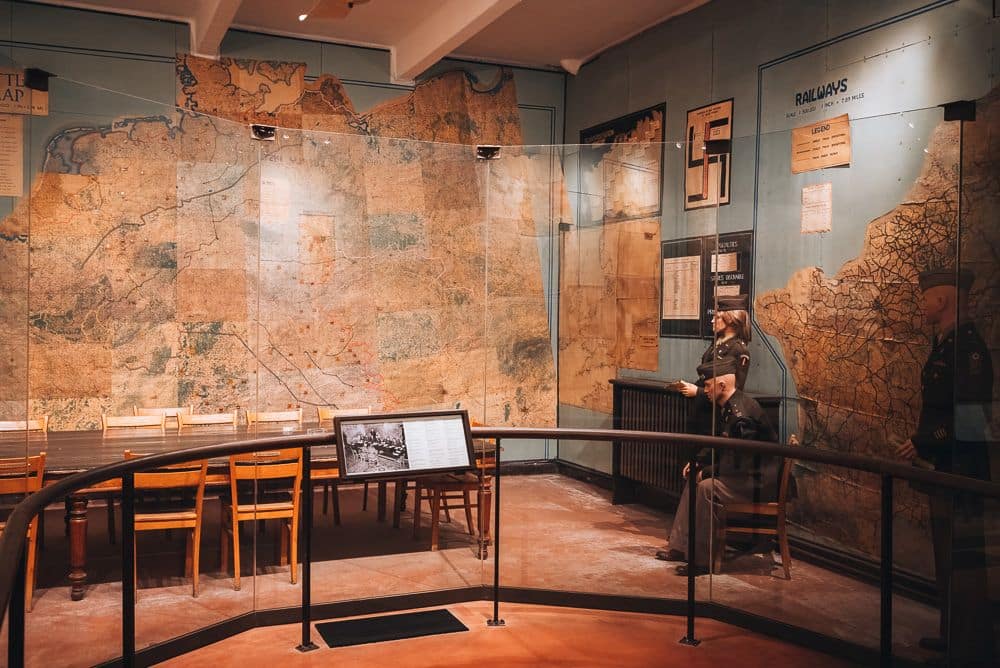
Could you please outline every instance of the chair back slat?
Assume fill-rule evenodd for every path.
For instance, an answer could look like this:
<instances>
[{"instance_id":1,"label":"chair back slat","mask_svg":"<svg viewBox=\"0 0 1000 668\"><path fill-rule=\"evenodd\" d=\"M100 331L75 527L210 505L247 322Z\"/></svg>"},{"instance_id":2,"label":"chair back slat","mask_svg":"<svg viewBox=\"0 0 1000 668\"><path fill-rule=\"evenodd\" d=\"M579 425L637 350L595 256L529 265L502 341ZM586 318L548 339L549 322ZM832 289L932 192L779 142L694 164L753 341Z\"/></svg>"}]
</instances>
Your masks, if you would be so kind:
<instances>
[{"instance_id":1,"label":"chair back slat","mask_svg":"<svg viewBox=\"0 0 1000 668\"><path fill-rule=\"evenodd\" d=\"M134 472L134 485L136 489L160 489L190 487L203 487L207 474L208 460L198 460L165 466L149 471ZM126 460L138 459L149 455L125 450L123 455Z\"/></svg>"},{"instance_id":2,"label":"chair back slat","mask_svg":"<svg viewBox=\"0 0 1000 668\"><path fill-rule=\"evenodd\" d=\"M202 414L190 413L180 413L177 415L178 423L178 430L195 426L220 425L227 425L235 428L237 424L237 412L233 411L228 413L206 413Z\"/></svg>"},{"instance_id":3,"label":"chair back slat","mask_svg":"<svg viewBox=\"0 0 1000 668\"><path fill-rule=\"evenodd\" d=\"M7 495L26 495L40 490L43 484L44 471L46 456L45 451L36 455L25 457L4 458L0 460L0 494Z\"/></svg>"},{"instance_id":4,"label":"chair back slat","mask_svg":"<svg viewBox=\"0 0 1000 668\"><path fill-rule=\"evenodd\" d=\"M102 417L102 426L105 433L114 429L157 428L161 433L165 432L165 415L110 415L104 414Z\"/></svg>"},{"instance_id":5,"label":"chair back slat","mask_svg":"<svg viewBox=\"0 0 1000 668\"><path fill-rule=\"evenodd\" d=\"M29 431L36 431L47 432L49 417L47 414L39 417L26 420L10 420L0 421L0 432Z\"/></svg>"},{"instance_id":6,"label":"chair back slat","mask_svg":"<svg viewBox=\"0 0 1000 668\"><path fill-rule=\"evenodd\" d=\"M296 422L301 425L303 412L301 407L293 410L273 411L247 412L247 419L248 425L252 425L260 423Z\"/></svg>"},{"instance_id":7,"label":"chair back slat","mask_svg":"<svg viewBox=\"0 0 1000 668\"><path fill-rule=\"evenodd\" d=\"M288 448L276 450L257 452L230 456L230 475L233 480L245 480L249 479L260 480L265 479L300 478L302 471L302 448Z\"/></svg>"},{"instance_id":8,"label":"chair back slat","mask_svg":"<svg viewBox=\"0 0 1000 668\"><path fill-rule=\"evenodd\" d=\"M207 468L207 462L203 465L198 465L194 468L187 468L182 470L174 469L165 469L146 472L135 472L134 477L134 485L136 489L160 489L190 487L198 487L204 485Z\"/></svg>"},{"instance_id":9,"label":"chair back slat","mask_svg":"<svg viewBox=\"0 0 1000 668\"><path fill-rule=\"evenodd\" d=\"M370 407L346 408L335 408L327 406L317 406L317 416L320 423L327 421L331 421L336 417L343 417L369 415L371 411Z\"/></svg>"},{"instance_id":10,"label":"chair back slat","mask_svg":"<svg viewBox=\"0 0 1000 668\"><path fill-rule=\"evenodd\" d=\"M142 415L162 415L167 419L171 420L173 425L179 424L178 419L178 415L183 414L189 414L193 412L193 405L174 407L145 407L133 405L133 414L137 416Z\"/></svg>"}]
</instances>

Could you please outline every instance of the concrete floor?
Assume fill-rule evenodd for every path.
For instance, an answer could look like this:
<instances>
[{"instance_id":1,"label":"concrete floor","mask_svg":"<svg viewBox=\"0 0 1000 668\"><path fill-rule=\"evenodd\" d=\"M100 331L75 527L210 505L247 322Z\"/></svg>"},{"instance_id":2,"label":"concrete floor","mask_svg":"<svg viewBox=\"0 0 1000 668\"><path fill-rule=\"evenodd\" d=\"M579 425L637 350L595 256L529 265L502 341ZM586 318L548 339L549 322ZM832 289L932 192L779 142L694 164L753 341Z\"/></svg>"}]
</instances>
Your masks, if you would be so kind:
<instances>
[{"instance_id":1,"label":"concrete floor","mask_svg":"<svg viewBox=\"0 0 1000 668\"><path fill-rule=\"evenodd\" d=\"M470 629L466 632L330 649L314 631L314 641L321 649L303 654L294 649L301 640L299 625L255 629L159 665L175 668L228 664L234 656L253 657L254 665L311 666L337 664L351 666L446 666L450 667L575 666L603 667L680 665L695 668L733 664L737 656L742 667L807 666L814 668L841 668L853 664L711 620L699 621L697 630L703 641L699 647L683 646L676 641L686 633L684 619L666 616L512 604L503 606L504 628L488 628L484 622L492 615L491 603L475 602L448 606L449 610Z\"/></svg>"},{"instance_id":2,"label":"concrete floor","mask_svg":"<svg viewBox=\"0 0 1000 668\"><path fill-rule=\"evenodd\" d=\"M673 565L655 560L655 551L663 547L670 517L639 505L611 506L609 492L561 475L505 477L502 482L501 577L505 586L684 599L687 580L673 574ZM338 528L316 508L312 602L322 603L492 583L493 560L477 560L462 517L443 527L441 551L430 552L427 528L420 540L413 539L411 513L404 513L401 529L375 521L374 488L368 512L362 512L359 486L341 490L343 524ZM231 567L224 571L219 566L218 501L206 501L200 597L192 599L190 581L182 576L184 538L141 535L139 545L139 597L137 607L137 647L142 648L252 610L298 605L301 587L290 583L288 566L279 566L273 528L261 533L249 531L243 538L243 587L237 592L232 587ZM84 601L71 602L65 580L67 559L60 510L49 510L34 611L28 614L26 652L31 666L85 666L120 655L121 594L119 548L109 545L104 531L104 508L91 509L88 570L92 578ZM794 562L790 581L763 556L748 555L725 563L724 574L698 578L698 597L876 648L878 644L879 593L876 588L804 563ZM920 636L933 634L938 621L935 609L896 596L894 615L895 652L913 659L927 658L915 645ZM0 638L0 656L5 656L6 632ZM255 555L259 564L254 578L250 567Z\"/></svg>"}]
</instances>

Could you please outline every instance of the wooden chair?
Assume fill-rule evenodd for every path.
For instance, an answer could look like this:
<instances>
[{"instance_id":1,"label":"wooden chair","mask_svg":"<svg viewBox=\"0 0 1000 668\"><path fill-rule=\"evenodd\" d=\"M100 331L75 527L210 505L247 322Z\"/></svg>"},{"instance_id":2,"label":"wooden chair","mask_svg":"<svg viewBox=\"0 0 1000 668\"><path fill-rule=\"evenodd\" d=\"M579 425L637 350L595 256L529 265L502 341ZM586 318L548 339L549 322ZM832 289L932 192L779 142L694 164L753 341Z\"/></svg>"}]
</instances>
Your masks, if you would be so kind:
<instances>
[{"instance_id":1,"label":"wooden chair","mask_svg":"<svg viewBox=\"0 0 1000 668\"><path fill-rule=\"evenodd\" d=\"M184 429L188 429L194 427L226 427L235 429L237 425L237 412L233 411L228 413L207 413L203 414L189 413L177 413L178 428L178 432Z\"/></svg>"},{"instance_id":2,"label":"wooden chair","mask_svg":"<svg viewBox=\"0 0 1000 668\"><path fill-rule=\"evenodd\" d=\"M185 562L185 575L190 573L192 577L192 596L197 598L200 567L200 544L203 515L203 503L208 461L203 460L172 465L150 471L136 472L134 476L135 491L195 490L193 506L183 500L176 502L157 503L151 506L141 503L134 514L134 527L136 532L157 530L188 529ZM124 459L132 459L144 456L125 450Z\"/></svg>"},{"instance_id":3,"label":"wooden chair","mask_svg":"<svg viewBox=\"0 0 1000 668\"><path fill-rule=\"evenodd\" d=\"M322 481L323 491L323 514L327 514L328 510L329 500L332 496L332 501L335 525L339 526L341 522L340 513L338 487L338 479L335 471L328 477L313 479ZM343 409L324 406L317 406L317 412L318 424L331 423L337 417L361 416L370 414L370 407L358 408L347 408ZM362 510L367 510L368 492L368 482L364 481L363 488Z\"/></svg>"},{"instance_id":4,"label":"wooden chair","mask_svg":"<svg viewBox=\"0 0 1000 668\"><path fill-rule=\"evenodd\" d=\"M440 513L444 510L447 521L451 522L450 509L464 509L467 529L470 536L476 534L472 517L472 508L480 506L480 479L478 474L449 474L427 478L423 478L415 480L413 533L414 538L418 538L421 524L421 510L423 501L429 501L431 520L431 551L437 551L439 544ZM477 502L473 503L470 496L474 491L477 495Z\"/></svg>"},{"instance_id":5,"label":"wooden chair","mask_svg":"<svg viewBox=\"0 0 1000 668\"><path fill-rule=\"evenodd\" d=\"M730 533L746 535L764 535L776 537L781 557L785 579L790 580L791 559L787 536L786 519L786 510L791 480L791 472L796 460L784 457L779 472L778 498L773 502L751 503L734 503L722 504L719 510L720 520L716 526L716 543L713 547L713 573L721 572L722 558L725 551L726 537ZM730 526L729 521L732 515L739 515L742 523L745 517L746 522L736 526ZM789 445L797 445L798 441L794 435L789 439ZM773 518L773 524L767 519L763 524L760 518Z\"/></svg>"},{"instance_id":6,"label":"wooden chair","mask_svg":"<svg viewBox=\"0 0 1000 668\"><path fill-rule=\"evenodd\" d=\"M43 484L46 453L41 451L38 455L0 459L0 495L11 495L23 497L40 490ZM39 517L35 516L29 525L26 538L27 565L25 587L25 609L30 612L33 606L33 593L36 577L37 553L36 546L39 536ZM0 532L5 528L6 520L0 523Z\"/></svg>"},{"instance_id":7,"label":"wooden chair","mask_svg":"<svg viewBox=\"0 0 1000 668\"><path fill-rule=\"evenodd\" d=\"M252 426L267 423L295 423L301 428L303 417L302 407L297 409L280 411L247 412L247 420L248 426Z\"/></svg>"},{"instance_id":8,"label":"wooden chair","mask_svg":"<svg viewBox=\"0 0 1000 668\"><path fill-rule=\"evenodd\" d=\"M161 435L165 433L165 415L161 414L151 415L114 415L102 414L103 437L112 437L127 431L129 434L157 432ZM115 514L114 506L115 502L114 493L108 493L106 497L107 513L107 525L109 540L112 544L116 543Z\"/></svg>"},{"instance_id":9,"label":"wooden chair","mask_svg":"<svg viewBox=\"0 0 1000 668\"><path fill-rule=\"evenodd\" d=\"M193 405L178 407L141 407L133 405L133 414L137 416L144 415L162 415L166 418L172 418L175 425L179 425L178 414L189 414L193 413Z\"/></svg>"},{"instance_id":10,"label":"wooden chair","mask_svg":"<svg viewBox=\"0 0 1000 668\"><path fill-rule=\"evenodd\" d=\"M10 434L17 433L47 438L49 418L48 414L25 420L6 420L0 421L0 434ZM44 550L45 522L44 512L39 514L38 535L37 547ZM65 515L66 519L66 532L68 536L69 507L67 502Z\"/></svg>"},{"instance_id":11,"label":"wooden chair","mask_svg":"<svg viewBox=\"0 0 1000 668\"><path fill-rule=\"evenodd\" d=\"M234 572L234 589L240 590L239 522L273 519L282 519L281 544L281 558L283 563L286 554L290 554L291 583L295 584L297 580L297 547L303 451L300 447L230 456L229 464L230 486L229 499L224 501L224 509L221 559L224 569L228 560L226 531L230 532L232 541ZM249 494L240 492L241 483L256 483L289 479L293 480L291 490L268 490L266 485L253 484Z\"/></svg>"},{"instance_id":12,"label":"wooden chair","mask_svg":"<svg viewBox=\"0 0 1000 668\"><path fill-rule=\"evenodd\" d=\"M0 421L0 432L31 432L35 431L42 432L43 434L47 433L49 415L44 415L37 418L33 418L25 420L8 420Z\"/></svg>"}]
</instances>

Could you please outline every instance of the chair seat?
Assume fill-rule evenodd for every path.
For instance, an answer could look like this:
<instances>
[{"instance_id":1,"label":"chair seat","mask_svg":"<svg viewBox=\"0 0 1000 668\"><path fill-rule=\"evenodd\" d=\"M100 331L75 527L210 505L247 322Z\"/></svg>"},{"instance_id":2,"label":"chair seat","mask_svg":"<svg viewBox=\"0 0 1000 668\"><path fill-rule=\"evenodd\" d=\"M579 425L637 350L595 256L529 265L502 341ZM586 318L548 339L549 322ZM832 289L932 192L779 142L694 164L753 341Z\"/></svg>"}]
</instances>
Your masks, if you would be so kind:
<instances>
[{"instance_id":1,"label":"chair seat","mask_svg":"<svg viewBox=\"0 0 1000 668\"><path fill-rule=\"evenodd\" d=\"M777 502L752 504L726 503L726 514L756 515L773 516L778 514L779 510L779 506Z\"/></svg>"}]
</instances>

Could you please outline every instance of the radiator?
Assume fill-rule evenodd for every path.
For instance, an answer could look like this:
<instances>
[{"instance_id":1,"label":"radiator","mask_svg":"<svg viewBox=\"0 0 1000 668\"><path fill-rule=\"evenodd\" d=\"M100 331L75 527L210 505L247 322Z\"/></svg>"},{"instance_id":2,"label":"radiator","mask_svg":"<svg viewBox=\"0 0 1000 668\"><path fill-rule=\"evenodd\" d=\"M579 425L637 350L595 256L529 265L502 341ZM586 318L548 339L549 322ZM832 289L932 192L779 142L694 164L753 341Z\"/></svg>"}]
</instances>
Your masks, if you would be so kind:
<instances>
[{"instance_id":1,"label":"radiator","mask_svg":"<svg viewBox=\"0 0 1000 668\"><path fill-rule=\"evenodd\" d=\"M691 449L682 445L629 441L613 441L612 461L613 503L629 503L637 500L637 493L645 488L658 494L679 498L685 484L680 472L691 456ZM612 424L614 429L639 430L679 433L694 433L694 422L689 413L691 401L677 392L668 389L665 382L637 379L612 379L613 393L613 407ZM780 398L771 396L754 396L764 410L773 425L778 425Z\"/></svg>"},{"instance_id":2,"label":"radiator","mask_svg":"<svg viewBox=\"0 0 1000 668\"><path fill-rule=\"evenodd\" d=\"M635 500L637 486L643 485L676 497L680 496L683 484L680 472L690 455L689 449L677 445L636 441L614 441L612 455L612 471L614 487L613 503L628 503ZM667 390L665 383L645 380L613 379L613 428L618 429L682 433L688 433L689 415L689 400L676 392Z\"/></svg>"}]
</instances>

